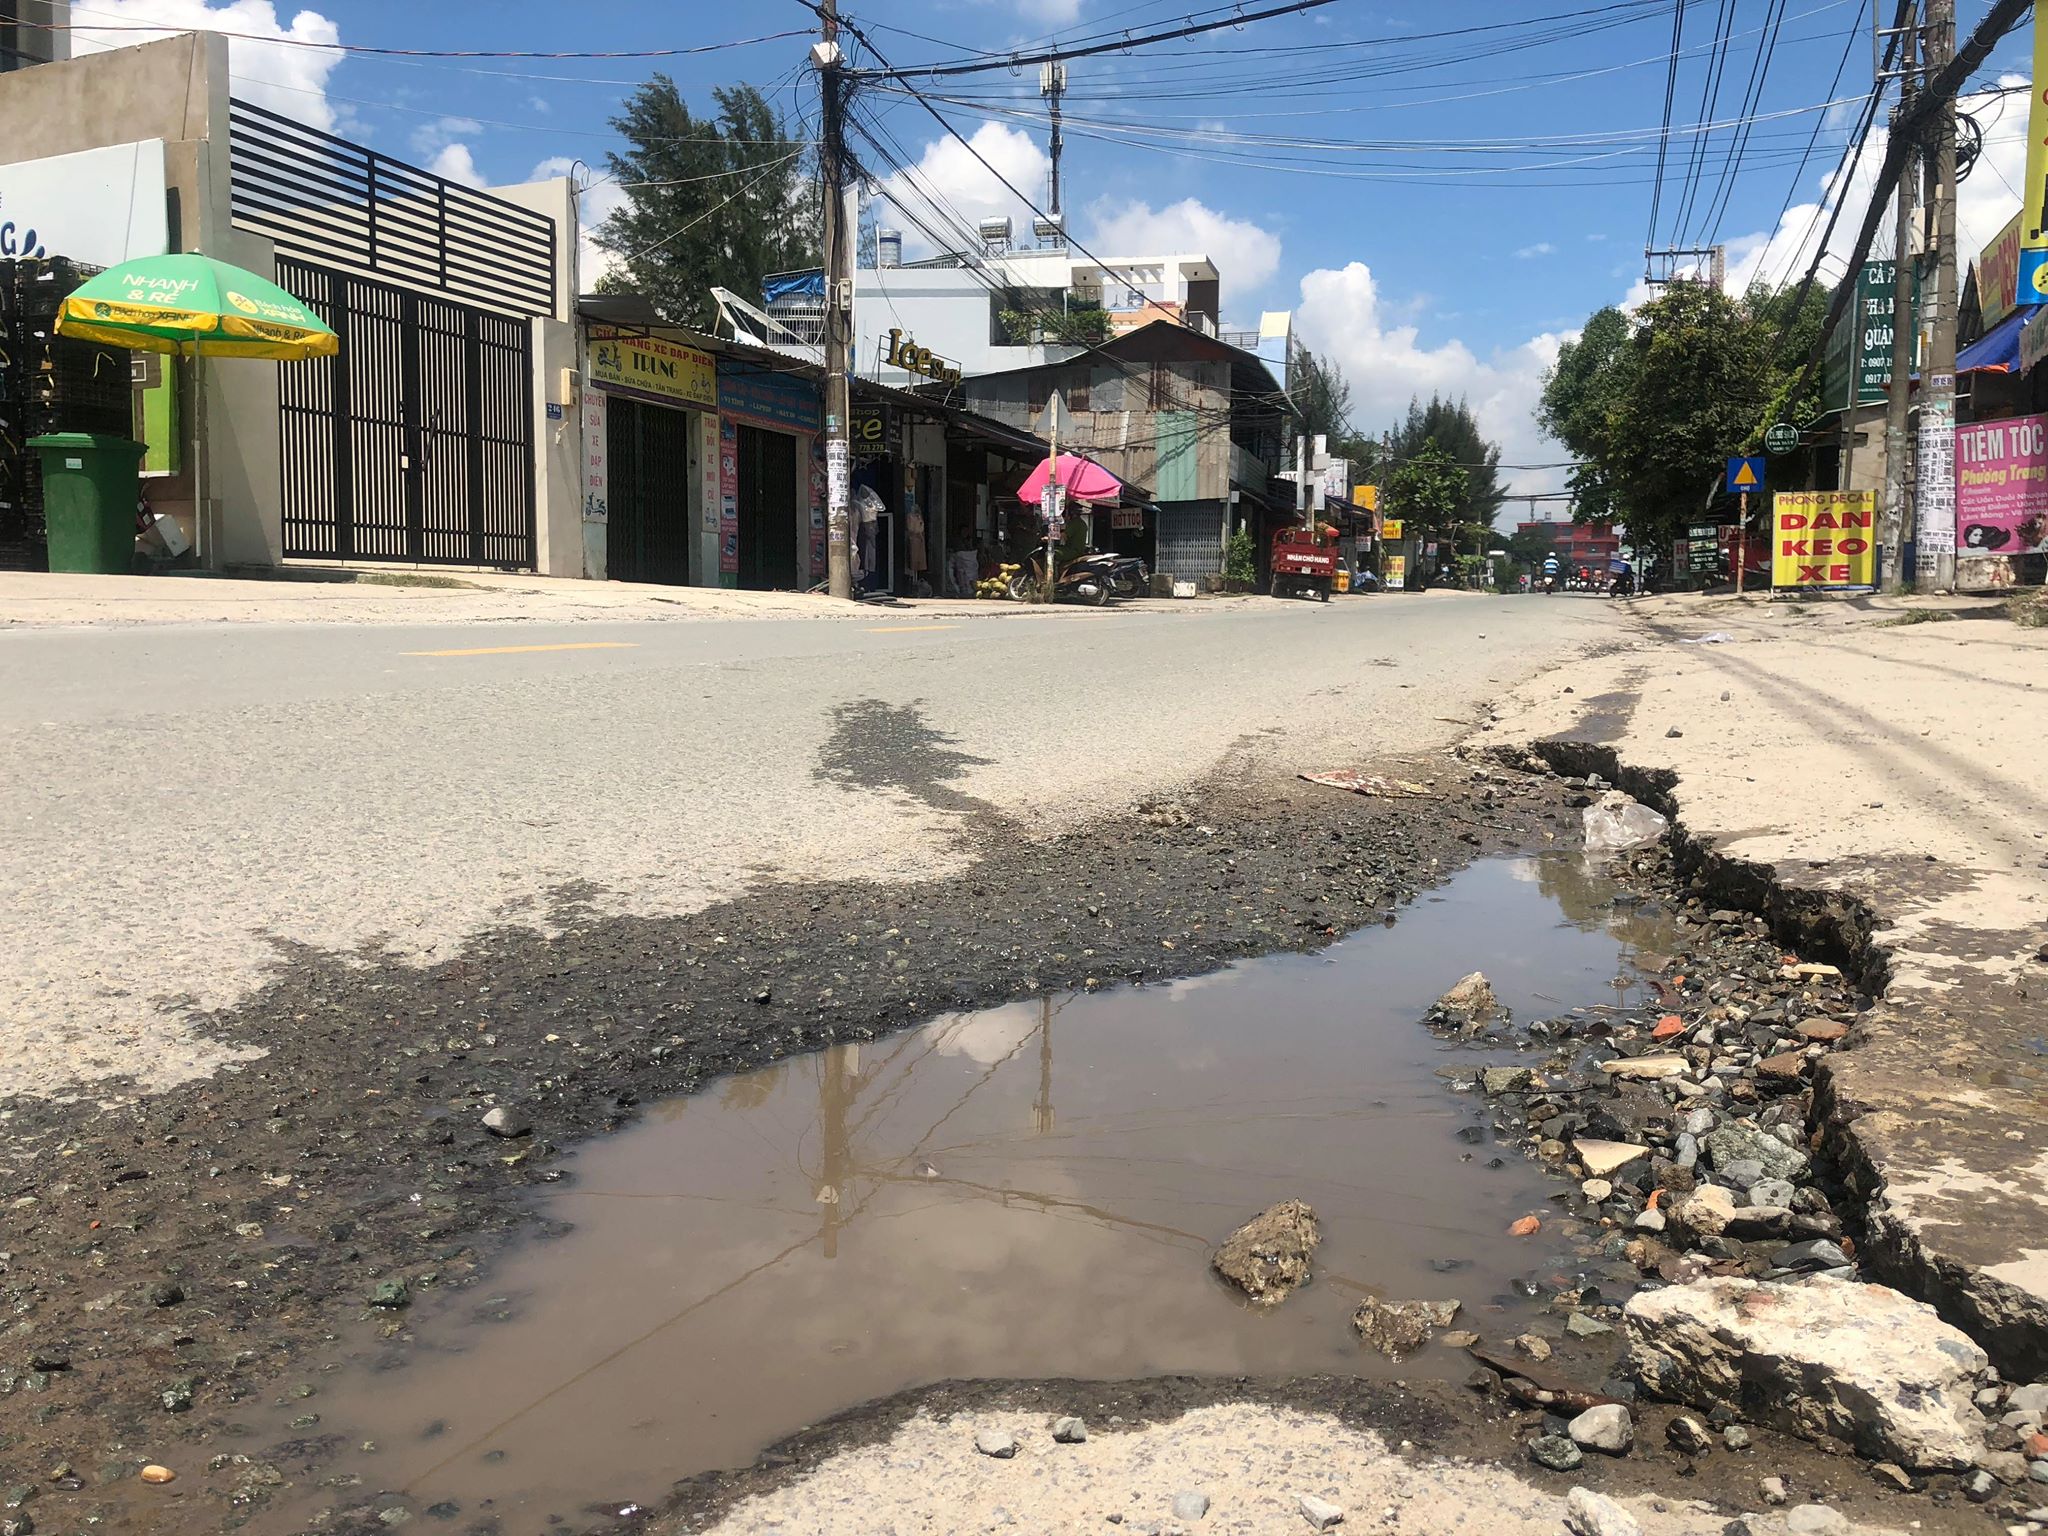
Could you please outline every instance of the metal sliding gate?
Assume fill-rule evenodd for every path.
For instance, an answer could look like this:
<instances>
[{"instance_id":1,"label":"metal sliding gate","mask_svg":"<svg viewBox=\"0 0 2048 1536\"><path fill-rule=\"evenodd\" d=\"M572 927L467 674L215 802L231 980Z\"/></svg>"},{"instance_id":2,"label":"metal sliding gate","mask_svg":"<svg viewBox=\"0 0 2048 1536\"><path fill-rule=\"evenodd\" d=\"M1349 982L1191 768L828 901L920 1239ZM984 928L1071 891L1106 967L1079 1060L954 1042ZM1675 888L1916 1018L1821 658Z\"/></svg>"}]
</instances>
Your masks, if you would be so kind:
<instances>
[{"instance_id":1,"label":"metal sliding gate","mask_svg":"<svg viewBox=\"0 0 2048 1536\"><path fill-rule=\"evenodd\" d=\"M533 406L530 327L527 322L298 261L279 258L279 282L318 311L342 339L338 356L280 369L284 555L524 567L534 562Z\"/></svg>"},{"instance_id":2,"label":"metal sliding gate","mask_svg":"<svg viewBox=\"0 0 2048 1536\"><path fill-rule=\"evenodd\" d=\"M555 314L557 230L552 219L238 99L230 103L233 222L273 243L280 284L311 304L341 336L337 358L280 366L284 554L298 556L532 567L536 558L532 322Z\"/></svg>"}]
</instances>

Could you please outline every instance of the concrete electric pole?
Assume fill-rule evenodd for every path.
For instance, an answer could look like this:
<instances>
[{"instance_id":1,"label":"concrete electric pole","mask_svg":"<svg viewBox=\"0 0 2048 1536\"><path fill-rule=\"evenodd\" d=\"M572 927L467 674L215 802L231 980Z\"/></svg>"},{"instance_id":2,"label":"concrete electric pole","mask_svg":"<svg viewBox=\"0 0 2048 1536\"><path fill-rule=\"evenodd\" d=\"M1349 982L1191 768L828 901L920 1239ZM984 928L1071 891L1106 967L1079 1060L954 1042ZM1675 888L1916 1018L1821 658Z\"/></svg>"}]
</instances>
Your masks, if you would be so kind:
<instances>
[{"instance_id":1,"label":"concrete electric pole","mask_svg":"<svg viewBox=\"0 0 2048 1536\"><path fill-rule=\"evenodd\" d=\"M1897 227L1895 249L1895 277L1891 299L1892 340L1885 435L1885 479L1880 538L1882 577L1896 588L1902 581L1901 548L1909 516L1909 384L1915 328L1912 297L1916 270L1913 235L1914 178L1909 172L1900 176L1897 191ZM1911 105L1914 89L1914 28L1910 25L1903 34L1901 99L1893 124L1903 118ZM1852 407L1861 381L1851 376Z\"/></svg>"},{"instance_id":2,"label":"concrete electric pole","mask_svg":"<svg viewBox=\"0 0 2048 1536\"><path fill-rule=\"evenodd\" d=\"M1955 495L1954 448L1957 305L1955 97L1952 91L1939 104L1934 121L1936 182L1929 229L1936 257L1927 353L1923 359L1924 392L1920 409L1915 582L1921 591L1951 590L1955 579ZM1929 79L1937 77L1949 66L1955 51L1955 0L1928 0L1925 55Z\"/></svg>"},{"instance_id":3,"label":"concrete electric pole","mask_svg":"<svg viewBox=\"0 0 2048 1536\"><path fill-rule=\"evenodd\" d=\"M827 470L827 527L828 591L833 598L852 599L853 589L850 538L850 406L849 383L853 296L854 232L847 228L844 139L845 76L838 34L837 0L822 0L819 9L823 37L811 50L819 78L821 106L820 160L824 251L824 361L825 365L824 432Z\"/></svg>"}]
</instances>

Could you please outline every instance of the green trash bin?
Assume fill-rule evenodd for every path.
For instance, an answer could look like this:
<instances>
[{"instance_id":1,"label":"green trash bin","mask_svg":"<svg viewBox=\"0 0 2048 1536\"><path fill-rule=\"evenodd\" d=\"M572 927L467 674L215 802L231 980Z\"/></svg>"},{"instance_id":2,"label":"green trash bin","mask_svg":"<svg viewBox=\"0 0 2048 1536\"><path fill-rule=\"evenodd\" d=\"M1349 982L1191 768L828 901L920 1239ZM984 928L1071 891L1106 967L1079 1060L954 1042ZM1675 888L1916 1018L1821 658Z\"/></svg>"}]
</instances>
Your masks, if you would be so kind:
<instances>
[{"instance_id":1,"label":"green trash bin","mask_svg":"<svg viewBox=\"0 0 2048 1536\"><path fill-rule=\"evenodd\" d=\"M40 457L49 569L53 572L127 574L133 571L137 509L140 495L139 468L145 445L121 437L82 433L56 433L32 438L28 444Z\"/></svg>"}]
</instances>

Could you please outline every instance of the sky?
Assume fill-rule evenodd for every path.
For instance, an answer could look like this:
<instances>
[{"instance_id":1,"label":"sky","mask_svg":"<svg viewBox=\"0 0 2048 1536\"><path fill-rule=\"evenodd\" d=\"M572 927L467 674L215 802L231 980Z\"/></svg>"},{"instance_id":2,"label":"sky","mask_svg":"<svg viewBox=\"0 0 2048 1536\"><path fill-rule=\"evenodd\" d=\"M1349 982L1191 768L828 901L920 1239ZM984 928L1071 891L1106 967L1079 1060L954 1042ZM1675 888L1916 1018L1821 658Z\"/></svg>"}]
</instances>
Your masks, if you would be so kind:
<instances>
[{"instance_id":1,"label":"sky","mask_svg":"<svg viewBox=\"0 0 2048 1536\"><path fill-rule=\"evenodd\" d=\"M1037 68L1006 61L1053 44L1118 44L1069 64L1062 180L1068 228L1093 255L1203 252L1220 268L1226 327L1255 327L1262 311L1290 311L1300 340L1341 365L1352 387L1354 427L1373 436L1395 422L1413 395L1465 396L1503 452L1511 489L1529 495L1559 488L1564 451L1541 435L1531 411L1556 352L1600 305L1643 301L1646 245L1727 246L1730 286L1796 280L1819 241L1818 209L1872 77L1871 0L1690 0L1674 50L1674 0L1335 0L1312 11L1125 51L1123 40L1269 7L1267 0L907 0L839 0L869 45L849 39L853 65L901 70L859 93L854 142L912 256L932 243L915 228L1009 212L1022 230L1046 203L1047 130ZM721 82L757 83L806 135L817 119L807 53L817 23L801 0L601 0L576 7L530 0L335 0L299 9L267 0L74 0L79 51L148 39L151 24L228 30L238 93L459 181L494 186L567 173L594 184L581 203L593 223L621 196L601 180L618 102L654 69L670 74L696 106ZM1972 97L1987 153L1961 191L1962 248L1985 245L2019 204L2026 94ZM423 58L350 52L354 49L607 52L710 49L671 56L563 59ZM1884 143L1874 132L1830 250L1847 250ZM1998 46L1976 83L2026 81L2025 29ZM1959 31L1966 36L1990 0L1959 0ZM996 66L961 76L919 72L965 62Z\"/></svg>"}]
</instances>

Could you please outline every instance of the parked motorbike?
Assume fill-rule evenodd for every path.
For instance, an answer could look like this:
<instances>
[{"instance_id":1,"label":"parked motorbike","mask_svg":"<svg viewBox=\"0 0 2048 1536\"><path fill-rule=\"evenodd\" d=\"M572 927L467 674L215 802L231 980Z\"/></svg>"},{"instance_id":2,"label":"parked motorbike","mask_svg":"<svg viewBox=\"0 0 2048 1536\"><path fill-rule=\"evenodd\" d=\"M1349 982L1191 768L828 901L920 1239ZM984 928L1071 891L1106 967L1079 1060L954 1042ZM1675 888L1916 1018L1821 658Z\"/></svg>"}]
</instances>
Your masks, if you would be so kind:
<instances>
[{"instance_id":1,"label":"parked motorbike","mask_svg":"<svg viewBox=\"0 0 2048 1536\"><path fill-rule=\"evenodd\" d=\"M1069 565L1063 575L1080 570L1085 567L1100 572L1111 598L1139 598L1149 594L1150 574L1143 562L1136 557L1108 552L1100 552L1084 556Z\"/></svg>"},{"instance_id":2,"label":"parked motorbike","mask_svg":"<svg viewBox=\"0 0 2048 1536\"><path fill-rule=\"evenodd\" d=\"M1062 568L1054 585L1054 600L1078 602L1093 606L1104 606L1111 596L1110 578L1101 568L1090 563L1090 557L1081 557ZM1046 567L1042 555L1034 555L1008 578L1008 593L1014 600L1028 602L1036 599L1044 592Z\"/></svg>"}]
</instances>

